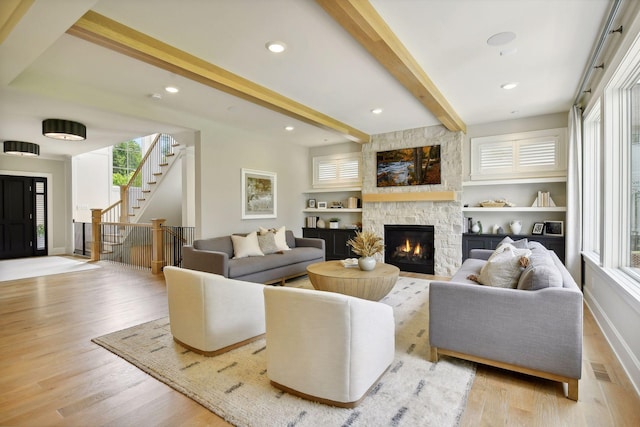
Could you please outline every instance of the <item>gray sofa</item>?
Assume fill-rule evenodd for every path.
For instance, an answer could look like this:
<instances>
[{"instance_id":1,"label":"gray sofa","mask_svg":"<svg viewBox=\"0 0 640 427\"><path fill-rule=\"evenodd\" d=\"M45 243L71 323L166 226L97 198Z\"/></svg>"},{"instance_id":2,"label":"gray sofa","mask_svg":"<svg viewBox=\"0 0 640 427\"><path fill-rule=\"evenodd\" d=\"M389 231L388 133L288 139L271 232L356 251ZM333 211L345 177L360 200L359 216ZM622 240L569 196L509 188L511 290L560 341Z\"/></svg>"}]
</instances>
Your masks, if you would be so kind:
<instances>
[{"instance_id":1,"label":"gray sofa","mask_svg":"<svg viewBox=\"0 0 640 427\"><path fill-rule=\"evenodd\" d=\"M528 280L530 289L533 279L533 290L503 288L481 285L467 278L471 275L478 276L492 250L474 250L449 282L435 281L430 284L429 296L431 361L437 362L439 355L447 355L569 384L567 398L578 401L578 381L581 377L583 325L583 296L581 290L553 251L548 251L539 243L527 242L531 251L530 264L520 277L518 285L522 288L522 282Z\"/></svg>"},{"instance_id":2,"label":"gray sofa","mask_svg":"<svg viewBox=\"0 0 640 427\"><path fill-rule=\"evenodd\" d=\"M244 258L233 259L234 253L231 236L195 240L193 245L183 247L183 268L218 274L229 278L246 281L267 284L279 282L283 284L286 279L306 274L306 267L312 263L323 262L325 258L325 241L321 239L295 237L291 230L286 230L286 242L291 250L271 254L263 256L252 256Z\"/></svg>"}]
</instances>

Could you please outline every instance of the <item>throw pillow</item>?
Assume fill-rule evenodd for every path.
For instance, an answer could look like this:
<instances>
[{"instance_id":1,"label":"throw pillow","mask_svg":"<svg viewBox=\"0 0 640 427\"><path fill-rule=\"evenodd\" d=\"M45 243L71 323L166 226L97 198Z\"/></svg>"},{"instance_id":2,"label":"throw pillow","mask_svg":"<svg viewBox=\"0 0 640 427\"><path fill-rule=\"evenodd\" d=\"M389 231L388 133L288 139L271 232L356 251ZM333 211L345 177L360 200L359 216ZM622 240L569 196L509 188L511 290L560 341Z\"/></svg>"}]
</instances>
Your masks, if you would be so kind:
<instances>
[{"instance_id":1,"label":"throw pillow","mask_svg":"<svg viewBox=\"0 0 640 427\"><path fill-rule=\"evenodd\" d=\"M256 231L245 236L235 235L231 235L232 242L234 251L234 259L243 258L251 256L264 256L264 255L260 248Z\"/></svg>"},{"instance_id":2,"label":"throw pillow","mask_svg":"<svg viewBox=\"0 0 640 427\"><path fill-rule=\"evenodd\" d=\"M497 245L499 246L505 243L508 243L519 249L528 249L528 240L529 239L525 238L515 241L511 238L511 237L507 236Z\"/></svg>"},{"instance_id":3,"label":"throw pillow","mask_svg":"<svg viewBox=\"0 0 640 427\"><path fill-rule=\"evenodd\" d=\"M277 246L275 240L275 234L270 232L264 234L260 234L257 236L260 249L265 255L275 253L280 251Z\"/></svg>"},{"instance_id":4,"label":"throw pillow","mask_svg":"<svg viewBox=\"0 0 640 427\"><path fill-rule=\"evenodd\" d=\"M269 233L273 233L275 237L275 243L279 251L291 250L287 244L286 239L286 229L284 225L278 229L266 229L262 227L259 227L259 234L263 235Z\"/></svg>"},{"instance_id":5,"label":"throw pillow","mask_svg":"<svg viewBox=\"0 0 640 427\"><path fill-rule=\"evenodd\" d=\"M563 282L562 275L559 270L555 265L553 259L546 249L545 250L535 249L531 253L529 266L523 272L518 282L517 288L523 290L537 290L552 287L563 287Z\"/></svg>"},{"instance_id":6,"label":"throw pillow","mask_svg":"<svg viewBox=\"0 0 640 427\"><path fill-rule=\"evenodd\" d=\"M480 274L477 278L478 282L484 285L505 288L516 288L519 279L522 272L522 260L527 258L530 254L529 250L518 249L509 244L503 244L491 256L485 265L481 269Z\"/></svg>"}]
</instances>

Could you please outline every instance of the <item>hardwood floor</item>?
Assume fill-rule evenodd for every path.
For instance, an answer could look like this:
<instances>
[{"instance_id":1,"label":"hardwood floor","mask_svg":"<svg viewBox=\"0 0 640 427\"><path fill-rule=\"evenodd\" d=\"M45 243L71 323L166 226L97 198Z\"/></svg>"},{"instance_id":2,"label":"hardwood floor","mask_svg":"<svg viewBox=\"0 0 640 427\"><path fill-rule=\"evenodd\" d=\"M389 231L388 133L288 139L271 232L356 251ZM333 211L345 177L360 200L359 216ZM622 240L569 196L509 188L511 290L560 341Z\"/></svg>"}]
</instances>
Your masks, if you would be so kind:
<instances>
[{"instance_id":1,"label":"hardwood floor","mask_svg":"<svg viewBox=\"0 0 640 427\"><path fill-rule=\"evenodd\" d=\"M102 269L28 279L0 282L0 426L94 426L101 425L124 426L227 426L226 422L191 400L90 341L94 337L168 315L163 276L100 262ZM583 378L580 382L580 400L577 404L565 398L558 383L480 366L461 422L462 426L492 425L571 426L640 426L640 401L589 312L585 310ZM433 278L429 276L410 274L415 277Z\"/></svg>"}]
</instances>

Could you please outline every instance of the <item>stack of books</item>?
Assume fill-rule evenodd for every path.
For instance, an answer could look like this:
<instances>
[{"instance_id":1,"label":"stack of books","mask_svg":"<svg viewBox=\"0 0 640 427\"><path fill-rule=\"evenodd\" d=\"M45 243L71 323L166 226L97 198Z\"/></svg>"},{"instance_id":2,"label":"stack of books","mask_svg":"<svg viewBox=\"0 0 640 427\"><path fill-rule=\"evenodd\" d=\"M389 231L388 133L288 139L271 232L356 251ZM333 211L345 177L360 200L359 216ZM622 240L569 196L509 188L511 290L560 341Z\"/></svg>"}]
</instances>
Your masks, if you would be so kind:
<instances>
[{"instance_id":1,"label":"stack of books","mask_svg":"<svg viewBox=\"0 0 640 427\"><path fill-rule=\"evenodd\" d=\"M314 216L310 216L306 217L306 227L309 228L317 228L317 221L318 217Z\"/></svg>"},{"instance_id":2,"label":"stack of books","mask_svg":"<svg viewBox=\"0 0 640 427\"><path fill-rule=\"evenodd\" d=\"M547 191L538 191L537 197L534 202L532 206L533 207L554 207L556 206L550 195L551 194Z\"/></svg>"}]
</instances>

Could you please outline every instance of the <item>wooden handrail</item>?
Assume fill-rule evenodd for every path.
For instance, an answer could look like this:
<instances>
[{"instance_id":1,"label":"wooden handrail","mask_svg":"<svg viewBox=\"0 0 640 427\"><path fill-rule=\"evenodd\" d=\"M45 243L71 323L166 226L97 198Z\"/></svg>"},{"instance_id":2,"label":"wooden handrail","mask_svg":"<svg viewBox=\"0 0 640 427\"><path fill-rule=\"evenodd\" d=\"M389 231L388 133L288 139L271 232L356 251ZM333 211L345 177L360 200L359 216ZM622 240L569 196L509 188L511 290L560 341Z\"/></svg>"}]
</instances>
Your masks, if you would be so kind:
<instances>
[{"instance_id":1,"label":"wooden handrail","mask_svg":"<svg viewBox=\"0 0 640 427\"><path fill-rule=\"evenodd\" d=\"M119 200L108 207L101 211L101 215L103 215L109 211L113 209L123 201Z\"/></svg>"},{"instance_id":2,"label":"wooden handrail","mask_svg":"<svg viewBox=\"0 0 640 427\"><path fill-rule=\"evenodd\" d=\"M187 241L187 239L178 235L172 229L165 227L164 226L164 230L169 234L186 243Z\"/></svg>"}]
</instances>

